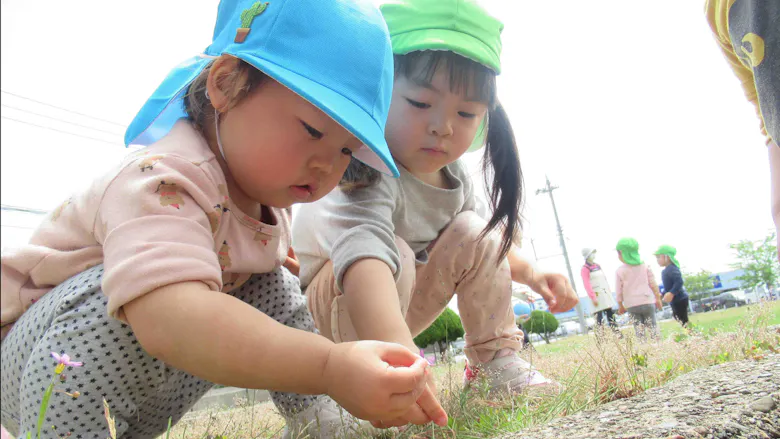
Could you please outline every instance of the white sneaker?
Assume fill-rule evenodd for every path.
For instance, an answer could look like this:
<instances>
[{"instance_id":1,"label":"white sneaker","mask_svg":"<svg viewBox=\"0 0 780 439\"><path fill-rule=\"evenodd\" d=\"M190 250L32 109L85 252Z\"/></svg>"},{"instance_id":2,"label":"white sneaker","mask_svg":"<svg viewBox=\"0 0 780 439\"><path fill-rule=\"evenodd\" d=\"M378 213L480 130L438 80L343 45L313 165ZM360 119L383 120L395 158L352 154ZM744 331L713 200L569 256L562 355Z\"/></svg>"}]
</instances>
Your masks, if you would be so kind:
<instances>
[{"instance_id":1,"label":"white sneaker","mask_svg":"<svg viewBox=\"0 0 780 439\"><path fill-rule=\"evenodd\" d=\"M282 435L283 439L300 439L309 438L313 439L348 438L377 434L381 431L376 429L367 421L361 420L351 415L328 396L323 395L318 397L314 404L290 417L285 417L287 424Z\"/></svg>"},{"instance_id":2,"label":"white sneaker","mask_svg":"<svg viewBox=\"0 0 780 439\"><path fill-rule=\"evenodd\" d=\"M464 374L464 383L467 388L481 376L485 376L489 381L489 393L498 392L520 393L529 388L559 389L559 384L545 377L527 362L515 354L496 358L486 363L471 367L467 362Z\"/></svg>"}]
</instances>

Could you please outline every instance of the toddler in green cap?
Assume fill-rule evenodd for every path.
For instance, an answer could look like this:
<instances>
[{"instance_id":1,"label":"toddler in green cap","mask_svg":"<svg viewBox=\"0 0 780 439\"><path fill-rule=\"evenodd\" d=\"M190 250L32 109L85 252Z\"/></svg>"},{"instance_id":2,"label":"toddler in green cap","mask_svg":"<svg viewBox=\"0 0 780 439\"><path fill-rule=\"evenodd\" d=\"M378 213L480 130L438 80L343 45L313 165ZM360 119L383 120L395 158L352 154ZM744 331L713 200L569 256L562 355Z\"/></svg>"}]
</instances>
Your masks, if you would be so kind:
<instances>
[{"instance_id":1,"label":"toddler in green cap","mask_svg":"<svg viewBox=\"0 0 780 439\"><path fill-rule=\"evenodd\" d=\"M496 78L500 71L501 33L504 25L473 0L392 0L380 6L390 32L395 64L395 80L385 136L401 176L397 179L388 178L353 160L338 189L319 201L302 207L293 226L294 246L301 263L301 279L317 327L323 335L338 342L362 339L393 341L415 349L413 338L429 326L457 293L459 313L465 330L465 351L469 365L466 381L482 374L490 380L491 390L512 392L552 383L516 354L523 348L523 334L515 323L511 299L511 282L526 284L546 299L552 312L569 311L578 301L565 276L536 272L518 253L513 243L519 235L523 188L517 148L510 121L497 97ZM493 215L486 221L476 213L476 200L470 174L460 159L467 151L484 149L484 167ZM401 425L413 419L405 418L392 425Z\"/></svg>"},{"instance_id":2,"label":"toddler in green cap","mask_svg":"<svg viewBox=\"0 0 780 439\"><path fill-rule=\"evenodd\" d=\"M646 335L646 329L650 328L651 336L658 337L656 310L662 310L662 303L658 285L650 268L643 263L639 255L639 244L634 238L621 238L617 244L618 257L623 264L616 272L616 294L619 307L618 313L622 315L627 311L631 316L637 337L644 339Z\"/></svg>"},{"instance_id":3,"label":"toddler in green cap","mask_svg":"<svg viewBox=\"0 0 780 439\"><path fill-rule=\"evenodd\" d=\"M665 293L663 297L663 301L670 304L672 309L674 318L680 322L683 327L686 327L688 323L688 317L689 297L685 291L683 279L676 256L676 249L668 245L661 245L655 253L656 259L659 266L664 267L662 274L662 283L664 287Z\"/></svg>"}]
</instances>

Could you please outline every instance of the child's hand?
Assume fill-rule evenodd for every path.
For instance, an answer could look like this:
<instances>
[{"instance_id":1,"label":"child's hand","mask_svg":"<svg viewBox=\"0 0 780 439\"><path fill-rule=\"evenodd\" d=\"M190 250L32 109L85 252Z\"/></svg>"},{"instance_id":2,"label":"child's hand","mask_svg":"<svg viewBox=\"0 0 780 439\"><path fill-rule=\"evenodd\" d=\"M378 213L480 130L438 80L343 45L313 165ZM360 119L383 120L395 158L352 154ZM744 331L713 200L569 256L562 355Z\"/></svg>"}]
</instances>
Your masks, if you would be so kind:
<instances>
[{"instance_id":1,"label":"child's hand","mask_svg":"<svg viewBox=\"0 0 780 439\"><path fill-rule=\"evenodd\" d=\"M288 256L283 266L289 270L294 276L299 276L300 264L296 256L292 247L290 247L288 251Z\"/></svg>"},{"instance_id":2,"label":"child's hand","mask_svg":"<svg viewBox=\"0 0 780 439\"><path fill-rule=\"evenodd\" d=\"M401 345L374 341L335 344L331 349L323 375L326 381L327 393L353 415L359 418L374 421L390 421L404 416L412 409L424 409L426 414L415 410L417 420L423 417L434 419L443 418L446 423L446 415L443 409L433 397L433 402L420 396L427 390L426 377L429 373L427 361ZM418 406L418 398L424 405Z\"/></svg>"},{"instance_id":3,"label":"child's hand","mask_svg":"<svg viewBox=\"0 0 780 439\"><path fill-rule=\"evenodd\" d=\"M447 422L447 416L437 399L435 397L436 392L435 387L429 384L418 400L416 405L411 408L407 413L395 419L380 421L371 421L372 425L377 428L388 428L405 426L409 424L422 425L433 422L440 426L446 426Z\"/></svg>"},{"instance_id":4,"label":"child's hand","mask_svg":"<svg viewBox=\"0 0 780 439\"><path fill-rule=\"evenodd\" d=\"M565 276L555 273L534 273L532 280L528 286L537 293L541 295L548 305L550 313L564 312L569 310L575 306L579 301L576 294Z\"/></svg>"},{"instance_id":5,"label":"child's hand","mask_svg":"<svg viewBox=\"0 0 780 439\"><path fill-rule=\"evenodd\" d=\"M626 308L621 304L619 305L618 314L621 315L622 315L626 313Z\"/></svg>"},{"instance_id":6,"label":"child's hand","mask_svg":"<svg viewBox=\"0 0 780 439\"><path fill-rule=\"evenodd\" d=\"M443 426L447 425L447 416L440 404L434 395L438 394L437 393L435 381L432 373L427 374L427 387L418 400L416 405L411 408L407 413L398 418L386 421L372 421L372 425L377 428L383 428L400 427L410 424L423 425L433 421L438 425Z\"/></svg>"}]
</instances>

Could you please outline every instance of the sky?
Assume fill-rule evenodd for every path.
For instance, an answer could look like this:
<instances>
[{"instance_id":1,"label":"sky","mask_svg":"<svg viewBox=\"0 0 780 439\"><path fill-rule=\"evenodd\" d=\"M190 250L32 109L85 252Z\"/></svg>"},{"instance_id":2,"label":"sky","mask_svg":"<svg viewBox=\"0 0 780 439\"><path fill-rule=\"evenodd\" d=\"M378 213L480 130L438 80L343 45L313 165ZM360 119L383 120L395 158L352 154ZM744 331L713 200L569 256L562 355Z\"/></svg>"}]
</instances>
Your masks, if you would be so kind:
<instances>
[{"instance_id":1,"label":"sky","mask_svg":"<svg viewBox=\"0 0 780 439\"><path fill-rule=\"evenodd\" d=\"M657 2L485 0L484 5L505 22L499 97L510 116L516 135L525 181L523 254L543 270L566 273L549 196L535 194L548 177L558 188L554 194L579 294L585 295L579 277L582 247L597 248L597 260L611 277L619 265L614 248L619 238L630 235L639 241L641 256L660 273L651 254L659 244L675 245L684 270L726 271L734 260L728 243L765 237L772 229L768 161L757 117L715 43L704 18L703 1L662 0ZM122 145L124 128L171 68L188 57L200 53L210 42L217 1L137 0L118 8L115 2L84 0L73 2L2 0L0 67L2 114L0 137L0 197L2 204L49 210L118 163L128 151ZM2 248L24 244L40 216L2 211ZM464 157L478 183L479 152Z\"/></svg>"}]
</instances>

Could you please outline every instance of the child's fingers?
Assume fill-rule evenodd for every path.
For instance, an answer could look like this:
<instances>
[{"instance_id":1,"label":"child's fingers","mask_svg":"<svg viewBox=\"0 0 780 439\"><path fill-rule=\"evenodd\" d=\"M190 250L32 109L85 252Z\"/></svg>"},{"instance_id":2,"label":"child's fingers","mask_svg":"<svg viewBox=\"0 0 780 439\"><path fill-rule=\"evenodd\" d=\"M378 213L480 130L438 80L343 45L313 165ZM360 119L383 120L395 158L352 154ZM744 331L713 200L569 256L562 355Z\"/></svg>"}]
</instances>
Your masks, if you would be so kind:
<instances>
[{"instance_id":1,"label":"child's fingers","mask_svg":"<svg viewBox=\"0 0 780 439\"><path fill-rule=\"evenodd\" d=\"M419 396L412 391L400 394L391 394L387 405L388 411L401 417L406 413L411 411L411 409L416 407L418 408L416 403ZM426 415L419 409L419 414L424 417Z\"/></svg>"},{"instance_id":2,"label":"child's fingers","mask_svg":"<svg viewBox=\"0 0 780 439\"><path fill-rule=\"evenodd\" d=\"M551 310L556 309L557 301L555 297L549 287L546 280L542 278L542 281L538 282L533 286L533 290L537 293L542 296L545 301L550 309Z\"/></svg>"},{"instance_id":3,"label":"child's fingers","mask_svg":"<svg viewBox=\"0 0 780 439\"><path fill-rule=\"evenodd\" d=\"M425 377L428 364L424 359L422 362L415 362L412 366L406 367L388 367L383 381L387 384L387 390L394 394L403 394L409 392L415 392L418 396L422 391L425 384Z\"/></svg>"},{"instance_id":4,"label":"child's fingers","mask_svg":"<svg viewBox=\"0 0 780 439\"><path fill-rule=\"evenodd\" d=\"M420 406L416 402L416 398L413 402L402 415L397 418L397 420L402 422L401 425L405 425L411 423L417 425L423 425L429 423L433 419L430 419ZM398 426L397 424L392 426Z\"/></svg>"},{"instance_id":5,"label":"child's fingers","mask_svg":"<svg viewBox=\"0 0 780 439\"><path fill-rule=\"evenodd\" d=\"M403 345L395 343L382 343L379 351L381 359L392 366L405 366L410 367L416 363L421 361L427 365L427 361L423 360L418 354L411 351Z\"/></svg>"},{"instance_id":6,"label":"child's fingers","mask_svg":"<svg viewBox=\"0 0 780 439\"><path fill-rule=\"evenodd\" d=\"M401 418L396 418L391 420L377 421L371 421L372 426L376 428L383 429L394 427L400 427L404 426L408 424L408 422Z\"/></svg>"},{"instance_id":7,"label":"child's fingers","mask_svg":"<svg viewBox=\"0 0 780 439\"><path fill-rule=\"evenodd\" d=\"M447 415L445 411L430 389L426 385L426 389L418 399L417 403L427 416L430 419L439 426L445 426L447 423Z\"/></svg>"}]
</instances>

